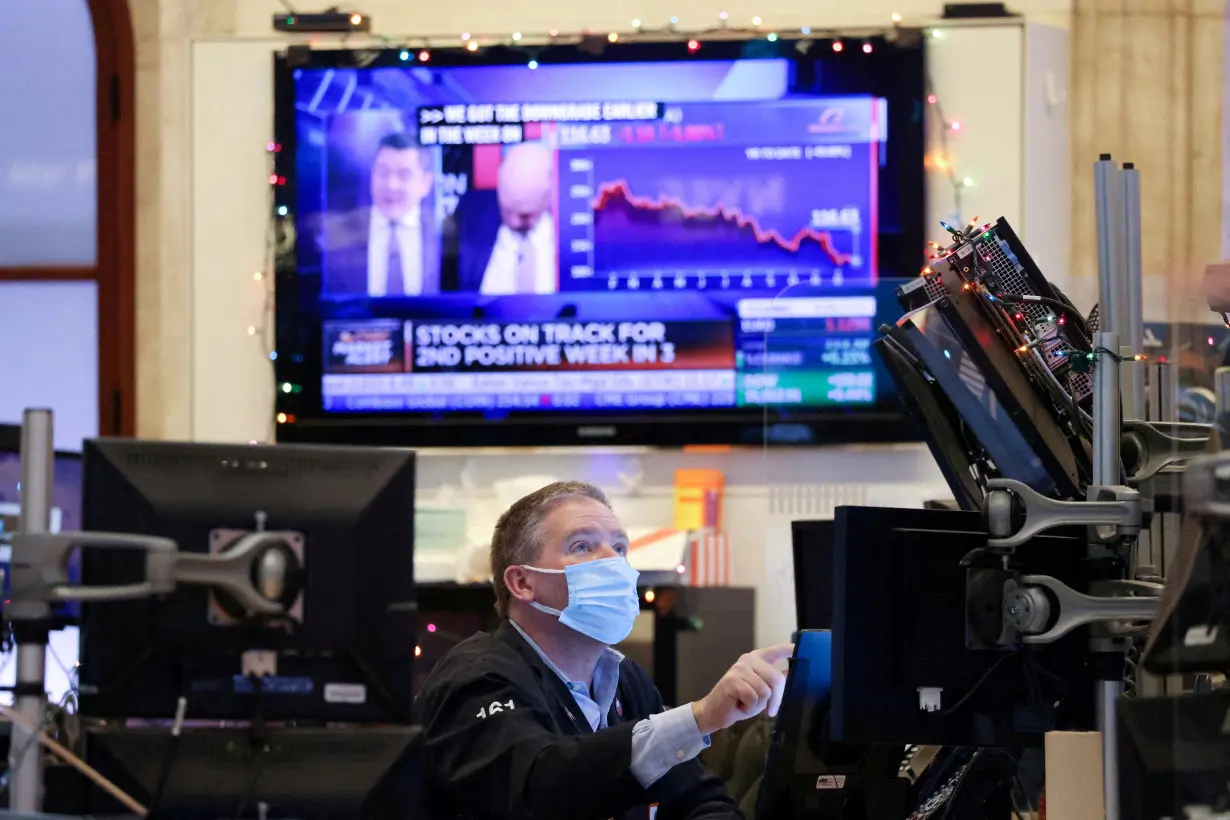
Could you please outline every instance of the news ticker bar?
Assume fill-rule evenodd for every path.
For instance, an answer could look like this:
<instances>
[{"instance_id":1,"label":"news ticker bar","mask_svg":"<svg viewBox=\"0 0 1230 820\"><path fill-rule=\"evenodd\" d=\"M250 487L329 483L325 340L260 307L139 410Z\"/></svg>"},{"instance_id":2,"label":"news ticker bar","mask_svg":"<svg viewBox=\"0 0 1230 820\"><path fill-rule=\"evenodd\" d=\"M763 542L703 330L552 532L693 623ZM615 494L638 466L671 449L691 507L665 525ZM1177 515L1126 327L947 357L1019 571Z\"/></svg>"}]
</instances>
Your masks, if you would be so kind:
<instances>
[{"instance_id":1,"label":"news ticker bar","mask_svg":"<svg viewBox=\"0 0 1230 820\"><path fill-rule=\"evenodd\" d=\"M557 102L470 104L455 104L443 106L422 106L417 109L419 125L491 125L543 123L621 122L655 120L663 116L664 104L650 101L629 101L625 102Z\"/></svg>"},{"instance_id":2,"label":"news ticker bar","mask_svg":"<svg viewBox=\"0 0 1230 820\"><path fill-rule=\"evenodd\" d=\"M733 391L737 384L734 370L661 370L657 371L568 371L492 373L330 374L324 375L322 386L325 397L426 394L447 395L479 394L500 395L620 392L625 393L679 391Z\"/></svg>"},{"instance_id":3,"label":"news ticker bar","mask_svg":"<svg viewBox=\"0 0 1230 820\"><path fill-rule=\"evenodd\" d=\"M805 406L810 407L868 405L877 400L874 371L828 370L802 372L743 374L722 370L640 372L428 374L381 375L373 374L326 375L322 381L323 405L327 412L350 412L507 409L546 410L576 409L711 408L742 406Z\"/></svg>"},{"instance_id":4,"label":"news ticker bar","mask_svg":"<svg viewBox=\"0 0 1230 820\"><path fill-rule=\"evenodd\" d=\"M396 412L499 411L530 410L545 411L578 410L582 411L705 408L729 408L736 405L736 390L719 391L682 391L634 393L494 394L428 394L361 396L332 396L324 398L323 407L326 412Z\"/></svg>"},{"instance_id":5,"label":"news ticker bar","mask_svg":"<svg viewBox=\"0 0 1230 820\"><path fill-rule=\"evenodd\" d=\"M735 391L718 391L710 393L687 392L623 394L615 393L541 395L535 394L503 395L481 394L342 397L329 397L323 402L325 412L440 412L489 411L567 411L730 408L736 405Z\"/></svg>"}]
</instances>

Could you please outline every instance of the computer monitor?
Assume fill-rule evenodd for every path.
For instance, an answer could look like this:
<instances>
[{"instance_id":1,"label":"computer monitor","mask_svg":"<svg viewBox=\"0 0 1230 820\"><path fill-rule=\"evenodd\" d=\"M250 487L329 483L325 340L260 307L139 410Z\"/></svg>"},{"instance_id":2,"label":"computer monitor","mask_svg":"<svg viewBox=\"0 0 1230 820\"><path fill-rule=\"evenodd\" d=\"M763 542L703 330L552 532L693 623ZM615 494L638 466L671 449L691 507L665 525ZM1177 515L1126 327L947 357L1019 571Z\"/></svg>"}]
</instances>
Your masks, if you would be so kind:
<instances>
[{"instance_id":1,"label":"computer monitor","mask_svg":"<svg viewBox=\"0 0 1230 820\"><path fill-rule=\"evenodd\" d=\"M108 725L89 729L90 764L152 810L150 817L173 817L177 820L216 820L223 817L262 817L313 820L360 817L366 820L390 820L417 817L419 779L417 775L419 726L315 727L269 727L255 743L250 728L186 728L176 736L163 727L131 727ZM90 816L128 816L121 805L97 789L79 811Z\"/></svg>"},{"instance_id":2,"label":"computer monitor","mask_svg":"<svg viewBox=\"0 0 1230 820\"><path fill-rule=\"evenodd\" d=\"M907 815L908 782L899 775L905 747L886 745L852 745L832 742L828 728L832 674L832 634L821 630L800 630L796 636L782 703L772 731L764 776L757 798L756 820L771 820L784 817L816 817L831 820L896 820Z\"/></svg>"},{"instance_id":3,"label":"computer monitor","mask_svg":"<svg viewBox=\"0 0 1230 820\"><path fill-rule=\"evenodd\" d=\"M258 530L276 534L302 570L290 573L283 600L290 618L285 621L251 622L225 597L206 587L182 585L167 598L88 604L83 609L81 715L103 718L172 718L183 695L188 720L402 723L410 719L415 639L413 555L414 455L408 450L306 446L238 446L99 440L85 442L84 529L145 534L175 539L181 552L223 554L243 535ZM143 573L142 555L91 550L83 554L83 580L86 585L127 583Z\"/></svg>"},{"instance_id":4,"label":"computer monitor","mask_svg":"<svg viewBox=\"0 0 1230 820\"><path fill-rule=\"evenodd\" d=\"M932 419L924 418L933 435L928 438L956 498L969 493L963 473L971 462L980 465L985 475L1019 480L1041 494L1059 498L1083 498L1082 486L1088 481L1089 461L1083 442L1070 440L1067 429L1060 423L1050 399L1040 394L1030 375L1013 356L1021 356L987 340L995 338L997 330L967 296L963 301L944 299L923 306L901 318L886 336L899 360L885 362L915 402L929 402L928 393L942 394L952 420L937 426ZM899 376L909 372L905 360L926 380L926 391ZM953 459L946 454L961 442L965 453Z\"/></svg>"},{"instance_id":5,"label":"computer monitor","mask_svg":"<svg viewBox=\"0 0 1230 820\"><path fill-rule=\"evenodd\" d=\"M967 428L961 416L934 378L928 373L905 335L890 328L881 328L882 336L874 344L888 373L894 382L905 409L905 419L917 426L933 457L961 509L981 510L985 492L982 482L987 477L980 446Z\"/></svg>"},{"instance_id":6,"label":"computer monitor","mask_svg":"<svg viewBox=\"0 0 1230 820\"><path fill-rule=\"evenodd\" d=\"M19 527L21 466L20 451L21 429L19 425L0 424L0 570L5 598L9 592L11 548L6 538ZM79 633L76 623L81 610L76 603L55 604L52 611L55 625L61 627L50 632L45 672L46 689L50 703L61 703L75 688ZM79 530L81 525L82 462L80 453L57 451L54 456L53 479L51 494L50 528L53 532ZM6 690L15 684L16 663L11 650L0 655L0 703L12 703L12 693ZM69 578L74 581L80 578L80 556L75 554L69 558Z\"/></svg>"},{"instance_id":7,"label":"computer monitor","mask_svg":"<svg viewBox=\"0 0 1230 820\"><path fill-rule=\"evenodd\" d=\"M1165 698L1134 698L1121 701L1118 711L1119 732L1120 799L1122 820L1160 820L1164 818L1205 816L1188 810L1197 807L1225 809L1230 779L1230 740L1225 731L1226 716L1230 710L1230 690L1223 690Z\"/></svg>"},{"instance_id":8,"label":"computer monitor","mask_svg":"<svg viewBox=\"0 0 1230 820\"><path fill-rule=\"evenodd\" d=\"M1050 645L999 650L968 650L966 562L986 546L987 537L981 516L973 512L839 506L835 518L833 681L830 733L844 742L1023 747L1041 744L1044 732L1054 729L1093 730L1094 672L1088 667L1088 632L1078 629ZM1014 558L1032 574L1051 575L1079 588L1087 574L1085 532L1079 528L1034 539L1018 548ZM938 710L923 711L920 691L938 700Z\"/></svg>"},{"instance_id":9,"label":"computer monitor","mask_svg":"<svg viewBox=\"0 0 1230 820\"><path fill-rule=\"evenodd\" d=\"M792 521L792 543L796 617L796 630L832 630L833 548L834 522L830 520L820 521Z\"/></svg>"},{"instance_id":10,"label":"computer monitor","mask_svg":"<svg viewBox=\"0 0 1230 820\"><path fill-rule=\"evenodd\" d=\"M1228 439L1224 431L1217 431L1209 443L1210 454L1189 461L1185 469L1182 486L1184 510L1177 547L1167 569L1165 586L1143 655L1143 668L1155 675L1221 673L1230 668L1230 565L1230 516L1226 511L1230 495L1222 477L1230 463L1230 452L1220 449Z\"/></svg>"}]
</instances>

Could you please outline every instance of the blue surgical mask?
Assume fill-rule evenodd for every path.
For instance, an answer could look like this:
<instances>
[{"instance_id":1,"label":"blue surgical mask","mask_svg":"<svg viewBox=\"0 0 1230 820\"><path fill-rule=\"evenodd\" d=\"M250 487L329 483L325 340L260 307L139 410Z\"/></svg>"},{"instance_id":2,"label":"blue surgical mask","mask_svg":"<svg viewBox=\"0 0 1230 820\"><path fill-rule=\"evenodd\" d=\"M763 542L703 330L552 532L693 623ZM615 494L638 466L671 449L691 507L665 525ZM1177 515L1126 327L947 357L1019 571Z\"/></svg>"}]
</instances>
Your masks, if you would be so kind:
<instances>
[{"instance_id":1,"label":"blue surgical mask","mask_svg":"<svg viewBox=\"0 0 1230 820\"><path fill-rule=\"evenodd\" d=\"M533 601L530 605L542 612L556 616L561 624L609 646L620 643L630 634L639 611L639 601L636 588L639 573L621 556L575 563L562 570L522 566L527 570L548 574L565 574L568 590L568 604L562 612Z\"/></svg>"}]
</instances>

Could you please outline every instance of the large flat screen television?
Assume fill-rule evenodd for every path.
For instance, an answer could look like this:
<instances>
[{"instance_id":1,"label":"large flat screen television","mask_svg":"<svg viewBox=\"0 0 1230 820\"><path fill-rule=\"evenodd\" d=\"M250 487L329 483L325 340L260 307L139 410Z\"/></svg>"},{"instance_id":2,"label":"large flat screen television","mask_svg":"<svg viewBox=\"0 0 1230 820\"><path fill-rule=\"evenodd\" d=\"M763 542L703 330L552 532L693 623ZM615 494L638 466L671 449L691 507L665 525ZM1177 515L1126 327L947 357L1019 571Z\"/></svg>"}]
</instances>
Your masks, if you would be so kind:
<instances>
[{"instance_id":1,"label":"large flat screen television","mask_svg":"<svg viewBox=\"0 0 1230 820\"><path fill-rule=\"evenodd\" d=\"M276 58L276 124L272 204L279 246L276 282L279 440L414 445L490 445L781 443L893 440L906 438L892 384L871 348L877 326L896 317L893 280L915 275L923 257L923 103L925 95L922 38L904 33L893 42L804 40L594 44L477 50L290 51Z\"/></svg>"}]
</instances>

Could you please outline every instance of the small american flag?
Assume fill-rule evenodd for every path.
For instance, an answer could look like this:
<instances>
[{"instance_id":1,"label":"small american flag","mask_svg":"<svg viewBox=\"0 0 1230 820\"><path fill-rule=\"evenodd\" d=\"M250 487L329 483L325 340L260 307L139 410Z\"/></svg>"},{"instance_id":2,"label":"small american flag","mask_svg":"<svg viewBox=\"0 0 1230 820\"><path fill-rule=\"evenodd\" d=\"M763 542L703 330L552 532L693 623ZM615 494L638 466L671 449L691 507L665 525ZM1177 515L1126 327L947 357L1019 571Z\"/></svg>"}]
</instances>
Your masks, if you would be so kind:
<instances>
[{"instance_id":1,"label":"small american flag","mask_svg":"<svg viewBox=\"0 0 1230 820\"><path fill-rule=\"evenodd\" d=\"M727 534L705 530L693 532L684 557L682 580L689 586L728 586L732 583L733 569L733 558Z\"/></svg>"}]
</instances>

